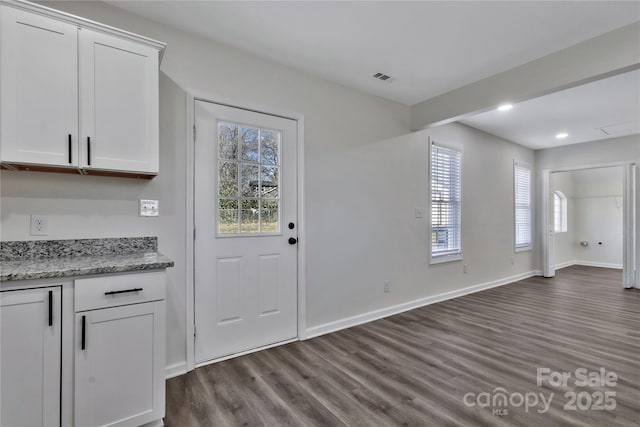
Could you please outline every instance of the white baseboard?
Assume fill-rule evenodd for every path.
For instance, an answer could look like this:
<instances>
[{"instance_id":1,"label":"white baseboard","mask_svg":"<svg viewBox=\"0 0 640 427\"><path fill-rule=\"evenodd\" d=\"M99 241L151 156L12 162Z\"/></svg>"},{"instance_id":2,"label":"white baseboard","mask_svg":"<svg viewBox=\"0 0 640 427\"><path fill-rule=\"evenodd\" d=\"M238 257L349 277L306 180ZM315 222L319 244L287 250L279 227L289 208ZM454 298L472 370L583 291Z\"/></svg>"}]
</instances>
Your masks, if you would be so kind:
<instances>
[{"instance_id":1,"label":"white baseboard","mask_svg":"<svg viewBox=\"0 0 640 427\"><path fill-rule=\"evenodd\" d=\"M608 263L604 263L588 261L580 260L574 260L565 262L555 265L555 269L559 269L575 265L584 266L596 267L616 269L623 269L623 264Z\"/></svg>"},{"instance_id":2,"label":"white baseboard","mask_svg":"<svg viewBox=\"0 0 640 427\"><path fill-rule=\"evenodd\" d=\"M341 319L313 327L307 329L304 339L308 339L362 324L417 308L454 298L488 289L504 285L538 275L542 275L542 272L535 270L505 278L479 284L439 294L376 310Z\"/></svg>"},{"instance_id":3,"label":"white baseboard","mask_svg":"<svg viewBox=\"0 0 640 427\"><path fill-rule=\"evenodd\" d=\"M178 363L166 366L165 376L166 380L186 373L187 371L187 366L186 361L183 361Z\"/></svg>"},{"instance_id":4,"label":"white baseboard","mask_svg":"<svg viewBox=\"0 0 640 427\"><path fill-rule=\"evenodd\" d=\"M554 269L556 269L556 270L572 266L576 264L576 261L574 260L570 260L572 261L568 261L557 264L554 265Z\"/></svg>"},{"instance_id":5,"label":"white baseboard","mask_svg":"<svg viewBox=\"0 0 640 427\"><path fill-rule=\"evenodd\" d=\"M575 260L575 265L587 266L594 267L611 268L614 269L623 269L623 264L607 263L593 262L589 261L577 260L576 262Z\"/></svg>"}]
</instances>

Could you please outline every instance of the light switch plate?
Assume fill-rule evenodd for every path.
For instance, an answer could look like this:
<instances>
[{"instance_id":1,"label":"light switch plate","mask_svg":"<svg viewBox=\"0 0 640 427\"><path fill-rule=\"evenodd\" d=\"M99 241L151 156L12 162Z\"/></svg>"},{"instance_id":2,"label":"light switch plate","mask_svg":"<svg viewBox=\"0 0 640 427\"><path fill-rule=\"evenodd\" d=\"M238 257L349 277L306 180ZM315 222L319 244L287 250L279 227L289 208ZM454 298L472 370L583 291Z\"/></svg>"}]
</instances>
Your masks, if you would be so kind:
<instances>
[{"instance_id":1,"label":"light switch plate","mask_svg":"<svg viewBox=\"0 0 640 427\"><path fill-rule=\"evenodd\" d=\"M139 215L143 217L155 217L159 216L159 200L151 200L139 199Z\"/></svg>"},{"instance_id":2,"label":"light switch plate","mask_svg":"<svg viewBox=\"0 0 640 427\"><path fill-rule=\"evenodd\" d=\"M424 218L426 213L426 209L421 207L416 207L415 210L415 218Z\"/></svg>"}]
</instances>

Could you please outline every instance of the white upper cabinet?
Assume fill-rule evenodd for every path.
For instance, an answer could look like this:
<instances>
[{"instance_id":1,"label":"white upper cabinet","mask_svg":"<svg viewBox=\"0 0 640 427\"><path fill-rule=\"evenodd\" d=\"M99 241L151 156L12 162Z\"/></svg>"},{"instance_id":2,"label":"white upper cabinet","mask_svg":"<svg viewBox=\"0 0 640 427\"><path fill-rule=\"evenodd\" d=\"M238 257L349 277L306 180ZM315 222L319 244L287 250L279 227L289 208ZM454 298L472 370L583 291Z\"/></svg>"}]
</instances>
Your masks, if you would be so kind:
<instances>
[{"instance_id":1,"label":"white upper cabinet","mask_svg":"<svg viewBox=\"0 0 640 427\"><path fill-rule=\"evenodd\" d=\"M88 168L157 173L159 157L158 100L158 50L149 47L86 29L79 30L80 103L81 167Z\"/></svg>"},{"instance_id":2,"label":"white upper cabinet","mask_svg":"<svg viewBox=\"0 0 640 427\"><path fill-rule=\"evenodd\" d=\"M151 177L159 172L159 57L165 44L28 2L0 0L0 87L2 94L0 108L0 161L7 168L62 171L79 170L87 174L140 175Z\"/></svg>"},{"instance_id":3,"label":"white upper cabinet","mask_svg":"<svg viewBox=\"0 0 640 427\"><path fill-rule=\"evenodd\" d=\"M54 19L3 6L0 10L0 108L1 115L0 144L2 161L63 166L78 166L77 139L78 132L77 39L77 27Z\"/></svg>"}]
</instances>

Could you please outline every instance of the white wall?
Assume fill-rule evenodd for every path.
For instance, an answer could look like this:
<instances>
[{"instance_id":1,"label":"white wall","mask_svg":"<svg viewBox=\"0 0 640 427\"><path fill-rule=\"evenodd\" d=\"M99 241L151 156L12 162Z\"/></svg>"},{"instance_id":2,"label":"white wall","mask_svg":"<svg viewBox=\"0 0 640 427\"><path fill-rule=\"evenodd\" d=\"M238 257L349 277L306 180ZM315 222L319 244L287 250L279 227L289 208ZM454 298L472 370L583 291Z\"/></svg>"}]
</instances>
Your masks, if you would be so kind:
<instances>
[{"instance_id":1,"label":"white wall","mask_svg":"<svg viewBox=\"0 0 640 427\"><path fill-rule=\"evenodd\" d=\"M589 166L620 162L640 161L640 135L632 135L599 141L540 150L535 152L538 187L536 191L538 201L541 197L541 182L543 170L561 170L565 168L573 168L581 166ZM537 256L536 265L542 266L541 248L536 252ZM538 230L543 230L540 212L538 212ZM638 192L636 197L640 200L640 185L637 185ZM639 208L637 221L640 222L640 210ZM636 237L640 241L640 228ZM638 251L638 261L640 265L640 251ZM577 236L577 240L584 240Z\"/></svg>"},{"instance_id":2,"label":"white wall","mask_svg":"<svg viewBox=\"0 0 640 427\"><path fill-rule=\"evenodd\" d=\"M344 162L341 168L333 170L325 185L343 188L330 199L330 208L325 210L323 262L308 275L308 327L322 329L324 325L335 320L383 309L389 306L429 297L457 289L531 272L534 264L533 251L514 253L513 161L533 164L534 156L531 150L460 124L452 124L353 148L344 152ZM463 261L429 266L430 235L427 218L415 219L415 208L428 208L428 136L463 147ZM384 280L391 280L391 292L386 295L383 291ZM468 274L463 273L463 264L468 264Z\"/></svg>"},{"instance_id":3,"label":"white wall","mask_svg":"<svg viewBox=\"0 0 640 427\"><path fill-rule=\"evenodd\" d=\"M305 114L307 245L307 326L311 328L388 306L529 272L534 269L533 252L513 253L513 160L534 164L533 151L458 124L409 135L409 108L339 86L216 43L199 39L98 2L46 2L46 5L167 42L160 83L161 174L152 181L23 172L2 171L2 240L28 239L28 216L33 213L50 215L49 238L73 238L158 235L161 250L177 262L169 271L167 364L172 365L185 360L185 246L188 241L185 231L185 89L213 93L243 101L299 112ZM463 198L463 247L468 273L464 275L461 261L429 267L427 218L414 219L414 207L427 207L427 134L464 145ZM160 218L138 218L137 198L160 199ZM391 293L383 294L383 279L391 280Z\"/></svg>"},{"instance_id":4,"label":"white wall","mask_svg":"<svg viewBox=\"0 0 640 427\"><path fill-rule=\"evenodd\" d=\"M586 247L576 246L574 258L578 264L590 264L622 269L623 257L623 242L622 233L623 219L622 196L601 196L597 197L576 198L576 238L580 241L588 241L590 245Z\"/></svg>"},{"instance_id":5,"label":"white wall","mask_svg":"<svg viewBox=\"0 0 640 427\"><path fill-rule=\"evenodd\" d=\"M574 195L576 202L576 236L579 241L589 241L589 246L576 248L576 260L581 263L617 267L622 267L623 259L623 198L624 176L623 167L613 167L572 171L574 186Z\"/></svg>"}]
</instances>

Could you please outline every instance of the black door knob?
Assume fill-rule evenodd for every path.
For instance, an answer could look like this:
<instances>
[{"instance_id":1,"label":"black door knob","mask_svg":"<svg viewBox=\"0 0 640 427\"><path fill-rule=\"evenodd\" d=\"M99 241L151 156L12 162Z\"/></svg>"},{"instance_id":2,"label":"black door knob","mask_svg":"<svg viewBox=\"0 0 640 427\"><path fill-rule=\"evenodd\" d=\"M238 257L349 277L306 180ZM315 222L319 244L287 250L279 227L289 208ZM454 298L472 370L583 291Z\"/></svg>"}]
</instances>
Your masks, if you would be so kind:
<instances>
[{"instance_id":1,"label":"black door knob","mask_svg":"<svg viewBox=\"0 0 640 427\"><path fill-rule=\"evenodd\" d=\"M288 224L288 228L290 229L294 229L295 226L293 222L291 222Z\"/></svg>"},{"instance_id":2,"label":"black door knob","mask_svg":"<svg viewBox=\"0 0 640 427\"><path fill-rule=\"evenodd\" d=\"M291 245L293 245L297 243L297 239L292 237L291 236L288 240L288 243Z\"/></svg>"}]
</instances>

